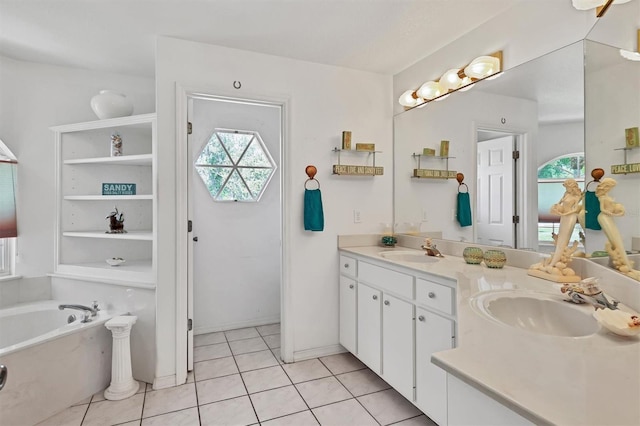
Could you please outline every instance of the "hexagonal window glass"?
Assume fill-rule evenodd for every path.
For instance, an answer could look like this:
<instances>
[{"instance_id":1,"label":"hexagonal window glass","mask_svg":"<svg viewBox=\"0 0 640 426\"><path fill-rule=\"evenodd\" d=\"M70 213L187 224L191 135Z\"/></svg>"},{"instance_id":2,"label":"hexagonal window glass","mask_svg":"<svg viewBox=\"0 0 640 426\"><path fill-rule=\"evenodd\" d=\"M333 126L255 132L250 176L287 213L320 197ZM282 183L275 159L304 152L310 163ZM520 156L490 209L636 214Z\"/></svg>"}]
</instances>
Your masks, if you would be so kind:
<instances>
[{"instance_id":1,"label":"hexagonal window glass","mask_svg":"<svg viewBox=\"0 0 640 426\"><path fill-rule=\"evenodd\" d=\"M276 165L261 138L258 132L223 129L215 129L209 140L198 156L195 165L197 171L215 201L237 201L258 202L274 173L276 169Z\"/></svg>"}]
</instances>

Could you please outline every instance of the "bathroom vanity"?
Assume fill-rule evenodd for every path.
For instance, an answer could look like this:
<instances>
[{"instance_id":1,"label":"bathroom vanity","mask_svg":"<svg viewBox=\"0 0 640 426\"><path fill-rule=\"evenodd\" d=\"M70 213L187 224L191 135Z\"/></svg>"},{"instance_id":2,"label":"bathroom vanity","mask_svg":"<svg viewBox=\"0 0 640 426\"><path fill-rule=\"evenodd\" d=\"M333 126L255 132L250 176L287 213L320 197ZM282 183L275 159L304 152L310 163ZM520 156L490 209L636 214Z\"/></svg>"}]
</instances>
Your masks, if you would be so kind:
<instances>
[{"instance_id":1,"label":"bathroom vanity","mask_svg":"<svg viewBox=\"0 0 640 426\"><path fill-rule=\"evenodd\" d=\"M622 338L609 333L598 325L581 334L583 327L556 332L556 328L540 332L509 326L481 313L481 295L495 297L516 295L550 301L555 306L575 310L578 321L592 321L592 306L564 304L558 284L528 276L525 266L491 270L483 265L467 265L461 257L445 253L445 258L427 258L422 251L403 248L366 247L340 247L340 343L439 425L474 424L594 424L640 424L640 409L637 404L640 385L640 337ZM623 287L632 283L592 262L584 261L575 267L602 279L620 281ZM507 257L534 256L538 254L512 251ZM620 292L634 297L639 294L634 288ZM620 297L608 287L605 291Z\"/></svg>"}]
</instances>

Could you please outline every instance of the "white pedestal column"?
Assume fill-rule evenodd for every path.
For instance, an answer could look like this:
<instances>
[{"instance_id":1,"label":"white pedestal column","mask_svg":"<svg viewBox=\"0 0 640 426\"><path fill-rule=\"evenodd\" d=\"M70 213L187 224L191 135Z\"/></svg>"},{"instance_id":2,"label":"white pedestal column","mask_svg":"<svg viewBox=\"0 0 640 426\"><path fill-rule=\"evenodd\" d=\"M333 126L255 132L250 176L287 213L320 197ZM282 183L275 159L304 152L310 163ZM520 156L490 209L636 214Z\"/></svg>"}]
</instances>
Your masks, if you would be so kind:
<instances>
[{"instance_id":1,"label":"white pedestal column","mask_svg":"<svg viewBox=\"0 0 640 426\"><path fill-rule=\"evenodd\" d=\"M119 316L113 318L105 323L105 327L111 331L113 336L112 359L112 377L110 386L104 392L104 397L108 400L121 400L136 394L139 388L139 383L133 379L131 367L130 340L130 332L133 325L137 321L137 316Z\"/></svg>"}]
</instances>

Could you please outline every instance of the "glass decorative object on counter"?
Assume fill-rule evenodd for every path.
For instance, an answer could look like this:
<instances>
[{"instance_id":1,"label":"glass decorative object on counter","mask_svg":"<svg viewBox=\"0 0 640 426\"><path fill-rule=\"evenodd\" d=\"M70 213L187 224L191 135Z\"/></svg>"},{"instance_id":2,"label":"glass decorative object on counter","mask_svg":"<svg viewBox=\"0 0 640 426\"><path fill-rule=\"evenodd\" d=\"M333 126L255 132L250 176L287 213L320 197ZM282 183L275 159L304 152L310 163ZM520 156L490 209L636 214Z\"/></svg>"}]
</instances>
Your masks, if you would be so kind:
<instances>
[{"instance_id":1,"label":"glass decorative object on counter","mask_svg":"<svg viewBox=\"0 0 640 426\"><path fill-rule=\"evenodd\" d=\"M479 264L483 261L484 255L483 250L478 247L466 247L463 251L463 258L467 264Z\"/></svg>"},{"instance_id":2,"label":"glass decorative object on counter","mask_svg":"<svg viewBox=\"0 0 640 426\"><path fill-rule=\"evenodd\" d=\"M485 250L483 257L485 264L488 268L498 269L503 268L506 263L506 255L504 251L498 250Z\"/></svg>"}]
</instances>

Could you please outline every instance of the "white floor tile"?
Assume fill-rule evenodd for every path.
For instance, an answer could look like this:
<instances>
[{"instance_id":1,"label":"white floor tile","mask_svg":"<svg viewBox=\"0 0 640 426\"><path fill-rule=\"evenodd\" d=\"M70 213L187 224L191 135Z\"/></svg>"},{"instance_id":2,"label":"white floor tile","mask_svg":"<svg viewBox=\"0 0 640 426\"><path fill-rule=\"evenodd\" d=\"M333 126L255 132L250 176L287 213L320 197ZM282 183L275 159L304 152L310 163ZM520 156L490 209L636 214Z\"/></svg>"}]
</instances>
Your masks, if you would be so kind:
<instances>
[{"instance_id":1,"label":"white floor tile","mask_svg":"<svg viewBox=\"0 0 640 426\"><path fill-rule=\"evenodd\" d=\"M283 362L281 358L281 349L279 348L273 348L275 349L271 349L271 351L277 360L279 364L283 364Z\"/></svg>"},{"instance_id":2,"label":"white floor tile","mask_svg":"<svg viewBox=\"0 0 640 426\"><path fill-rule=\"evenodd\" d=\"M90 404L85 404L83 405L76 405L66 409L63 411L37 424L37 426L80 426ZM0 424L2 424L1 419Z\"/></svg>"},{"instance_id":3,"label":"white floor tile","mask_svg":"<svg viewBox=\"0 0 640 426\"><path fill-rule=\"evenodd\" d=\"M245 328L228 331L223 332L229 342L237 340L252 338L258 337L260 336L258 332L255 327Z\"/></svg>"},{"instance_id":4,"label":"white floor tile","mask_svg":"<svg viewBox=\"0 0 640 426\"><path fill-rule=\"evenodd\" d=\"M197 406L195 383L189 383L183 385L147 392L144 404L143 418L154 416Z\"/></svg>"},{"instance_id":5,"label":"white floor tile","mask_svg":"<svg viewBox=\"0 0 640 426\"><path fill-rule=\"evenodd\" d=\"M140 426L141 422L141 420L137 420L133 421L124 423L121 423L115 426Z\"/></svg>"},{"instance_id":6,"label":"white floor tile","mask_svg":"<svg viewBox=\"0 0 640 426\"><path fill-rule=\"evenodd\" d=\"M307 406L293 386L289 386L281 388L275 389L257 393L250 395L251 400L260 421L263 421L307 410Z\"/></svg>"},{"instance_id":7,"label":"white floor tile","mask_svg":"<svg viewBox=\"0 0 640 426\"><path fill-rule=\"evenodd\" d=\"M420 416L409 419L393 424L393 426L439 426L425 415L420 415Z\"/></svg>"},{"instance_id":8,"label":"white floor tile","mask_svg":"<svg viewBox=\"0 0 640 426\"><path fill-rule=\"evenodd\" d=\"M242 372L278 365L278 362L271 352L268 350L234 356L239 369Z\"/></svg>"},{"instance_id":9,"label":"white floor tile","mask_svg":"<svg viewBox=\"0 0 640 426\"><path fill-rule=\"evenodd\" d=\"M242 377L249 394L276 388L290 385L292 384L288 377L280 366L275 366L262 369L254 370L242 373Z\"/></svg>"},{"instance_id":10,"label":"white floor tile","mask_svg":"<svg viewBox=\"0 0 640 426\"><path fill-rule=\"evenodd\" d=\"M265 341L269 348L273 349L274 348L279 348L281 345L281 336L278 332L278 334L269 335L267 336L263 336L264 341Z\"/></svg>"},{"instance_id":11,"label":"white floor tile","mask_svg":"<svg viewBox=\"0 0 640 426\"><path fill-rule=\"evenodd\" d=\"M315 418L311 411L307 410L299 413L289 415L282 417L277 418L261 423L264 426L315 426L319 424Z\"/></svg>"},{"instance_id":12,"label":"white floor tile","mask_svg":"<svg viewBox=\"0 0 640 426\"><path fill-rule=\"evenodd\" d=\"M277 324L273 324L256 327L257 330L261 336L266 336L274 334L279 334L281 331L281 324L279 323L275 323Z\"/></svg>"},{"instance_id":13,"label":"white floor tile","mask_svg":"<svg viewBox=\"0 0 640 426\"><path fill-rule=\"evenodd\" d=\"M346 352L348 353L343 353L320 358L320 361L335 375L341 374L366 368L366 367L363 363L350 353Z\"/></svg>"},{"instance_id":14,"label":"white floor tile","mask_svg":"<svg viewBox=\"0 0 640 426\"><path fill-rule=\"evenodd\" d=\"M388 384L372 371L367 369L337 375L336 377L355 397L391 388Z\"/></svg>"},{"instance_id":15,"label":"white floor tile","mask_svg":"<svg viewBox=\"0 0 640 426\"><path fill-rule=\"evenodd\" d=\"M133 421L141 418L144 398L145 394L139 393L129 398L118 401L110 401L108 400L91 403L82 424L84 426L102 426L113 425Z\"/></svg>"},{"instance_id":16,"label":"white floor tile","mask_svg":"<svg viewBox=\"0 0 640 426\"><path fill-rule=\"evenodd\" d=\"M368 410L381 425L386 425L417 416L422 413L399 393L393 389L389 389L384 391L374 393L358 397L358 401Z\"/></svg>"},{"instance_id":17,"label":"white floor tile","mask_svg":"<svg viewBox=\"0 0 640 426\"><path fill-rule=\"evenodd\" d=\"M200 414L202 426L239 425L248 425L257 423L257 419L249 399L246 395L242 397L236 398L200 406Z\"/></svg>"},{"instance_id":18,"label":"white floor tile","mask_svg":"<svg viewBox=\"0 0 640 426\"><path fill-rule=\"evenodd\" d=\"M77 402L78 403L73 404L73 406L78 405L85 405L90 403L92 399L92 396L90 396L82 400Z\"/></svg>"},{"instance_id":19,"label":"white floor tile","mask_svg":"<svg viewBox=\"0 0 640 426\"><path fill-rule=\"evenodd\" d=\"M239 373L233 357L224 357L226 358L221 358L194 363L194 374L197 381L205 380Z\"/></svg>"},{"instance_id":20,"label":"white floor tile","mask_svg":"<svg viewBox=\"0 0 640 426\"><path fill-rule=\"evenodd\" d=\"M226 343L221 343L219 344L207 345L194 348L194 362L198 362L206 360L221 358L231 356L232 354L229 345Z\"/></svg>"},{"instance_id":21,"label":"white floor tile","mask_svg":"<svg viewBox=\"0 0 640 426\"><path fill-rule=\"evenodd\" d=\"M327 377L325 378L319 379L297 384L296 387L309 407L312 408L345 400L352 398L352 396L342 384L334 377Z\"/></svg>"},{"instance_id":22,"label":"white floor tile","mask_svg":"<svg viewBox=\"0 0 640 426\"><path fill-rule=\"evenodd\" d=\"M261 337L255 337L257 338L241 339L243 340L232 341L229 343L232 353L235 355L266 350L270 349Z\"/></svg>"},{"instance_id":23,"label":"white floor tile","mask_svg":"<svg viewBox=\"0 0 640 426\"><path fill-rule=\"evenodd\" d=\"M376 420L354 399L348 400L312 409L312 411L322 426L343 426L347 425L368 426L378 426Z\"/></svg>"},{"instance_id":24,"label":"white floor tile","mask_svg":"<svg viewBox=\"0 0 640 426\"><path fill-rule=\"evenodd\" d=\"M214 333L202 334L194 336L194 346L196 347L206 345L217 344L222 343L226 343L226 339L223 332L216 332Z\"/></svg>"},{"instance_id":25,"label":"white floor tile","mask_svg":"<svg viewBox=\"0 0 640 426\"><path fill-rule=\"evenodd\" d=\"M187 409L147 418L142 419L141 426L199 426L200 422L197 407Z\"/></svg>"},{"instance_id":26,"label":"white floor tile","mask_svg":"<svg viewBox=\"0 0 640 426\"><path fill-rule=\"evenodd\" d=\"M196 382L198 402L200 405L246 395L246 389L239 374L235 374L233 375Z\"/></svg>"},{"instance_id":27,"label":"white floor tile","mask_svg":"<svg viewBox=\"0 0 640 426\"><path fill-rule=\"evenodd\" d=\"M293 383L298 383L325 377L331 376L331 372L317 359L312 359L310 360L302 361L290 364L282 364L285 371L289 376Z\"/></svg>"}]
</instances>

